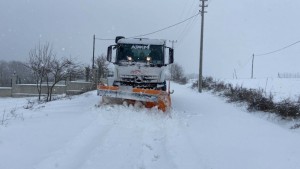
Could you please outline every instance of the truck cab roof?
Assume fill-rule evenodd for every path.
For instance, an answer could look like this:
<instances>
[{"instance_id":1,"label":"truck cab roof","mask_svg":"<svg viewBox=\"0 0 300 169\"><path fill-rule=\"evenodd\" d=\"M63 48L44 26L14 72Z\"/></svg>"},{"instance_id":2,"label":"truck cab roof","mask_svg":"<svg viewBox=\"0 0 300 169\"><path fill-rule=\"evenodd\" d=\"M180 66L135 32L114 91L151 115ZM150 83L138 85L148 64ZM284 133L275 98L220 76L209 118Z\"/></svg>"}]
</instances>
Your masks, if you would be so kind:
<instances>
[{"instance_id":1,"label":"truck cab roof","mask_svg":"<svg viewBox=\"0 0 300 169\"><path fill-rule=\"evenodd\" d=\"M165 40L157 39L151 39L143 38L139 38L129 39L123 38L118 40L118 44L135 44L150 45L165 45Z\"/></svg>"}]
</instances>

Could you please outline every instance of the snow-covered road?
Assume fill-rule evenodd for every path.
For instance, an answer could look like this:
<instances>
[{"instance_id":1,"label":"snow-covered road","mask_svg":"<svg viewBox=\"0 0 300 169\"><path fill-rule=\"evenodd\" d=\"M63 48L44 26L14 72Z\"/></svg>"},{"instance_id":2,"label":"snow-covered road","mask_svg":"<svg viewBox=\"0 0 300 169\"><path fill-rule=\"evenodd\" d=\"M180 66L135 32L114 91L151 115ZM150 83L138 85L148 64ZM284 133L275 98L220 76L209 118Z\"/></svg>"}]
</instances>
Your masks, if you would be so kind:
<instances>
[{"instance_id":1,"label":"snow-covered road","mask_svg":"<svg viewBox=\"0 0 300 169\"><path fill-rule=\"evenodd\" d=\"M126 107L122 105L112 106L107 105L98 107L100 98L96 96L96 92L90 92L79 96L75 96L71 99L58 100L44 105L36 105L33 110L24 110L21 105L25 105L26 99L0 99L0 116L4 111L8 112L16 106L16 113L23 115L24 121L18 118L9 121L6 127L0 126L0 169L50 169L54 168L69 169L121 169L149 169L153 168L174 169L242 169L270 169L282 169L286 168L293 169L300 169L300 150L299 146L300 138L299 132L292 131L248 113L237 107L209 93L198 94L185 86L171 84L175 92L172 96L172 102L173 108L168 116L155 109L150 110L133 107Z\"/></svg>"}]
</instances>

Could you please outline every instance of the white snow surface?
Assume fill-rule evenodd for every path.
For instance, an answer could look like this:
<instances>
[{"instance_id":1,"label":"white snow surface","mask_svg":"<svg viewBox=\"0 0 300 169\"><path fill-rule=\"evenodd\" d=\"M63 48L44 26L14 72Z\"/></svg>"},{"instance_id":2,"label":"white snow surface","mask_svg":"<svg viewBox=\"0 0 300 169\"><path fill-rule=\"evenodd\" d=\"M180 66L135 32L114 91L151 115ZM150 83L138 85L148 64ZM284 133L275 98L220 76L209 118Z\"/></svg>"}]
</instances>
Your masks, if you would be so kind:
<instances>
[{"instance_id":1,"label":"white snow surface","mask_svg":"<svg viewBox=\"0 0 300 169\"><path fill-rule=\"evenodd\" d=\"M200 94L184 85L171 84L175 92L172 96L172 110L168 113L163 113L155 108L147 109L123 105L103 105L99 107L100 97L96 95L96 91L89 92L72 98L53 101L49 103L36 105L31 109L26 109L22 107L27 104L26 98L0 98L0 116L4 111L8 113L12 110L23 117L9 120L6 126L0 126L0 169L7 169L97 169L101 168L118 169L239 169L300 169L300 150L299 146L300 140L299 130L291 130L252 114L246 112L240 107L227 103L223 99L206 92Z\"/></svg>"}]
</instances>

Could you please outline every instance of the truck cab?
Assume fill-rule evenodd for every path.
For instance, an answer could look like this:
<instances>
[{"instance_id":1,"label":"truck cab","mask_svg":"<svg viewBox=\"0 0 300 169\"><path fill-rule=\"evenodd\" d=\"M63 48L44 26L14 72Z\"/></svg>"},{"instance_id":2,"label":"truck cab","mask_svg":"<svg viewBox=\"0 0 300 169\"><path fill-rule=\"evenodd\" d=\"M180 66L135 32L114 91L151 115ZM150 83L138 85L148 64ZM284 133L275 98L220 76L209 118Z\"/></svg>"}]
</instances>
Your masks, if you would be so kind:
<instances>
[{"instance_id":1,"label":"truck cab","mask_svg":"<svg viewBox=\"0 0 300 169\"><path fill-rule=\"evenodd\" d=\"M108 47L107 60L115 65L114 75L113 80L113 86L138 88L149 89L161 90L166 91L166 85L165 72L169 64L173 63L173 49L166 46L166 40L155 39L137 38L132 39L121 37L116 37L116 44Z\"/></svg>"}]
</instances>

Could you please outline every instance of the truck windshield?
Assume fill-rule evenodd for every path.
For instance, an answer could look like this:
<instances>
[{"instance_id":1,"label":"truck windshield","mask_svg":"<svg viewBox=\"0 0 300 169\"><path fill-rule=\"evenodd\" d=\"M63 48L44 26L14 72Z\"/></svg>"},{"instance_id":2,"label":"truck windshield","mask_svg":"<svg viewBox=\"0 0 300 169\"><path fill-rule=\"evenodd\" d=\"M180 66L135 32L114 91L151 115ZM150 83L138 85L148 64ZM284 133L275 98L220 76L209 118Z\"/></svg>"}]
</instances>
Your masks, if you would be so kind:
<instances>
[{"instance_id":1,"label":"truck windshield","mask_svg":"<svg viewBox=\"0 0 300 169\"><path fill-rule=\"evenodd\" d=\"M152 45L132 44L119 44L117 51L117 61L119 62L126 61L124 62L129 61L130 58L132 62L149 62L153 64L163 64L164 60L163 49L164 49L162 45ZM148 61L147 59L148 56Z\"/></svg>"}]
</instances>

